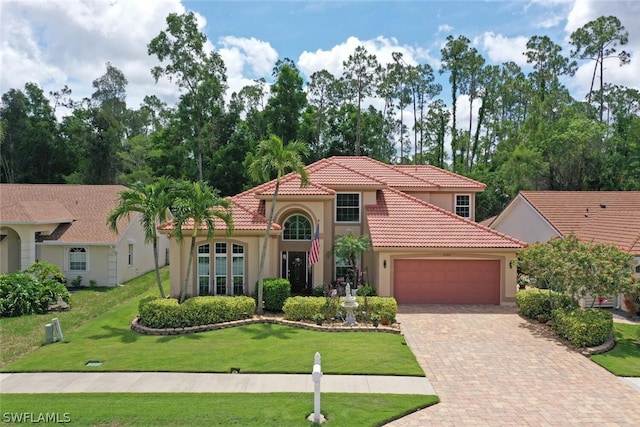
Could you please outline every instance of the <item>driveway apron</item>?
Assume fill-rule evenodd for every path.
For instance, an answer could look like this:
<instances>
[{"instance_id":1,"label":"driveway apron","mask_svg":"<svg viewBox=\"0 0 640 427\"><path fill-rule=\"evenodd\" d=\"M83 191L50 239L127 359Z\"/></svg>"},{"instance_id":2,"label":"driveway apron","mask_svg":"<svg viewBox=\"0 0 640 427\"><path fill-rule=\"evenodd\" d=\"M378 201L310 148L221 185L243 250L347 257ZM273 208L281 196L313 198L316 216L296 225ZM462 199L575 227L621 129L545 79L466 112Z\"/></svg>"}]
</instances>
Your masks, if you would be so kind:
<instances>
[{"instance_id":1,"label":"driveway apron","mask_svg":"<svg viewBox=\"0 0 640 427\"><path fill-rule=\"evenodd\" d=\"M480 425L503 426L511 425L550 426L580 425L617 426L640 426L640 392L577 352L568 348L539 326L524 319L512 307L480 306L400 305L397 319L401 324L407 343L413 351L440 399L440 403L392 422L387 426L471 426Z\"/></svg>"}]
</instances>

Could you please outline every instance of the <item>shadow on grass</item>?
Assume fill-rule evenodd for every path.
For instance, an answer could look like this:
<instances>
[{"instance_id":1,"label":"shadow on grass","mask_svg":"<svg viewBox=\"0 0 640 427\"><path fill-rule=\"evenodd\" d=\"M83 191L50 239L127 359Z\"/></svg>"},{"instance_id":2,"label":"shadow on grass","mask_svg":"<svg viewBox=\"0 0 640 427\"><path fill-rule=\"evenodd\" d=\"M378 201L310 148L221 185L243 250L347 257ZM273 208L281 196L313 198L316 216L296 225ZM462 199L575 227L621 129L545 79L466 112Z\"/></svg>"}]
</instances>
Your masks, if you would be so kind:
<instances>
[{"instance_id":1,"label":"shadow on grass","mask_svg":"<svg viewBox=\"0 0 640 427\"><path fill-rule=\"evenodd\" d=\"M95 334L86 338L93 340L98 340L115 338L120 337L120 341L124 343L133 343L138 340L139 334L132 331L130 329L118 328L105 325L100 328L106 332L99 334Z\"/></svg>"},{"instance_id":2,"label":"shadow on grass","mask_svg":"<svg viewBox=\"0 0 640 427\"><path fill-rule=\"evenodd\" d=\"M293 338L293 335L297 335L299 331L294 328L281 326L272 324L255 324L243 328L239 328L240 332L252 335L251 339L258 340L270 338L274 338L286 340Z\"/></svg>"},{"instance_id":3,"label":"shadow on grass","mask_svg":"<svg viewBox=\"0 0 640 427\"><path fill-rule=\"evenodd\" d=\"M167 335L156 338L156 343L165 343L180 339L195 340L200 340L206 338L200 333L187 333L189 334L171 335Z\"/></svg>"}]
</instances>

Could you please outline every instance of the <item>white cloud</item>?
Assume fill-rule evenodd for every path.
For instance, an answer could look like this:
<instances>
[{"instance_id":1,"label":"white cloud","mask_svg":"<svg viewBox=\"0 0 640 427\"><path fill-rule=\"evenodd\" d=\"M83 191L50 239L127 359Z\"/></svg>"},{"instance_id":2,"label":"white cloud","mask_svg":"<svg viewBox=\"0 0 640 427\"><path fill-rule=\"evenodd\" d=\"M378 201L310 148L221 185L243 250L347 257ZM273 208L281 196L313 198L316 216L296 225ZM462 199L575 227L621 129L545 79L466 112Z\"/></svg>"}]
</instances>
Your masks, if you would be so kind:
<instances>
[{"instance_id":1,"label":"white cloud","mask_svg":"<svg viewBox=\"0 0 640 427\"><path fill-rule=\"evenodd\" d=\"M315 72L325 69L335 76L340 76L343 72L343 61L348 60L349 55L353 54L358 46L364 46L368 54L375 55L379 63L383 65L393 62L392 55L393 52L399 52L403 54L403 58L407 64L414 65L421 63L438 64L438 59L432 57L429 49L422 47L418 47L403 45L399 44L398 40L394 38L388 38L381 36L368 40L361 40L353 36L348 38L345 42L335 46L330 50L325 50L319 49L314 52L304 51L300 56L297 62L298 67L307 77Z\"/></svg>"},{"instance_id":2,"label":"white cloud","mask_svg":"<svg viewBox=\"0 0 640 427\"><path fill-rule=\"evenodd\" d=\"M109 62L123 72L129 83L127 88L128 104L132 107L137 107L145 95L154 93L175 98L176 90L170 83L161 81L156 85L149 71L158 61L147 54L147 43L166 27L165 18L171 12L184 13L185 9L178 0L161 0L116 1L96 0L88 2L61 0L42 1L7 2L2 4L0 59L2 70L0 78L0 92L4 93L11 88L22 89L25 83L33 81L41 85L45 93L60 89L66 84L73 90L72 97L77 100L90 96L93 91L91 82L106 73L105 63Z\"/></svg>"},{"instance_id":3,"label":"white cloud","mask_svg":"<svg viewBox=\"0 0 640 427\"><path fill-rule=\"evenodd\" d=\"M491 31L483 33L481 36L475 38L473 42L484 50L492 63L500 64L505 62L512 61L521 66L526 66L526 58L524 54L528 38L521 36L510 38L509 38Z\"/></svg>"},{"instance_id":4,"label":"white cloud","mask_svg":"<svg viewBox=\"0 0 640 427\"><path fill-rule=\"evenodd\" d=\"M440 26L439 24L436 34L448 33L452 31L454 27L450 25L446 24L441 24Z\"/></svg>"},{"instance_id":5,"label":"white cloud","mask_svg":"<svg viewBox=\"0 0 640 427\"><path fill-rule=\"evenodd\" d=\"M605 61L604 81L633 88L640 89L640 48L640 20L636 18L640 15L640 2L634 1L605 1L585 0L583 1L576 1L568 15L565 30L566 34L565 43L567 43L572 32L601 16L616 16L629 33L629 43L624 46L618 46L617 51L625 50L631 54L631 63L620 67L617 59L609 59ZM574 79L569 84L575 88L577 94L586 94L591 84L593 69L593 61L580 62L580 67Z\"/></svg>"}]
</instances>

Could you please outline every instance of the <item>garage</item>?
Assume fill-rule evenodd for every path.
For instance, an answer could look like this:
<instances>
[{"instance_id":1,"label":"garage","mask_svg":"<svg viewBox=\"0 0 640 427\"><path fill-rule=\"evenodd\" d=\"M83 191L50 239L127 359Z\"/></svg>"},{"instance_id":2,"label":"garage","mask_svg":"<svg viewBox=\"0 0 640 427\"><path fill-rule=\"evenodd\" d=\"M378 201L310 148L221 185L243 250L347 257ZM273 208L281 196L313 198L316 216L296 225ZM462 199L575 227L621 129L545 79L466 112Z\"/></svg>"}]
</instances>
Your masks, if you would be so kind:
<instances>
[{"instance_id":1,"label":"garage","mask_svg":"<svg viewBox=\"0 0 640 427\"><path fill-rule=\"evenodd\" d=\"M393 281L394 287L394 296L399 304L500 304L500 260L440 260L400 259L394 261Z\"/></svg>"}]
</instances>

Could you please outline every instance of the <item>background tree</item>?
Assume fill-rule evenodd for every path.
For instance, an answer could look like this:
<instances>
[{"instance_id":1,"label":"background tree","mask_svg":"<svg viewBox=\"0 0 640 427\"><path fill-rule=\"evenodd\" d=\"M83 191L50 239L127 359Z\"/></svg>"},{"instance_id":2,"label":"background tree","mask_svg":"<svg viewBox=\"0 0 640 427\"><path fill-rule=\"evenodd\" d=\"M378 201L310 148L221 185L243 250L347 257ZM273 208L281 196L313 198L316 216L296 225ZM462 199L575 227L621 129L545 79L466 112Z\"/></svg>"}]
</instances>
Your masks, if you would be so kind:
<instances>
[{"instance_id":1,"label":"background tree","mask_svg":"<svg viewBox=\"0 0 640 427\"><path fill-rule=\"evenodd\" d=\"M219 197L217 191L204 182L193 182L181 181L175 187L175 197L173 205L175 236L180 243L184 240L184 229L192 228L190 232L191 240L185 278L181 288L179 303L185 302L187 295L188 286L191 281L191 269L193 262L197 237L199 230L206 229L207 240L211 240L215 232L216 218L224 223L227 236L233 232L233 221L230 209L230 202L226 199Z\"/></svg>"},{"instance_id":2,"label":"background tree","mask_svg":"<svg viewBox=\"0 0 640 427\"><path fill-rule=\"evenodd\" d=\"M274 216L281 178L290 171L297 173L300 177L301 186L306 186L308 182L308 173L304 167L303 156L309 155L307 145L298 141L293 141L285 145L280 137L272 134L269 139L260 141L256 151L256 156L249 166L249 173L256 182L267 182L274 172L276 176L273 196L267 218L267 222L260 259L258 286L257 314L263 314L262 301L263 297L264 275L265 260L269 242L269 237Z\"/></svg>"},{"instance_id":3,"label":"background tree","mask_svg":"<svg viewBox=\"0 0 640 427\"><path fill-rule=\"evenodd\" d=\"M148 46L148 55L155 55L161 63L167 62L165 66L157 66L152 69L152 74L157 83L160 77L165 76L176 83L182 92L178 107L178 112L185 138L191 142L191 148L195 159L198 179L203 180L203 157L206 144L215 145L216 135L215 123L223 107L223 97L226 90L226 70L223 60L217 52L205 52L206 36L198 30L195 14L191 12L185 15L171 14L166 18L167 29L154 38Z\"/></svg>"},{"instance_id":4,"label":"background tree","mask_svg":"<svg viewBox=\"0 0 640 427\"><path fill-rule=\"evenodd\" d=\"M285 60L276 62L273 72L273 76L276 80L270 87L272 95L267 102L264 113L267 121L268 133L280 136L285 144L296 139L297 139L302 112L307 104L306 94L303 90L303 80L297 68L291 59L285 58Z\"/></svg>"},{"instance_id":5,"label":"background tree","mask_svg":"<svg viewBox=\"0 0 640 427\"><path fill-rule=\"evenodd\" d=\"M613 16L601 16L595 20L591 21L575 31L571 34L569 43L574 46L574 50L570 51L573 58L588 59L595 61L591 84L588 95L587 100L588 105L590 105L594 91L594 84L597 71L599 71L600 88L599 95L599 113L600 121L603 121L604 103L604 60L610 58L618 58L620 66L630 63L630 54L623 50L617 54L616 46L622 46L628 44L628 33L617 17Z\"/></svg>"},{"instance_id":6,"label":"background tree","mask_svg":"<svg viewBox=\"0 0 640 427\"><path fill-rule=\"evenodd\" d=\"M365 98L372 95L374 90L378 75L380 70L380 66L375 55L370 55L364 46L358 46L343 64L344 71L343 76L343 80L349 99L356 99L356 114L355 141L354 154L357 156L361 155L360 145L361 129L361 121L362 103Z\"/></svg>"},{"instance_id":7,"label":"background tree","mask_svg":"<svg viewBox=\"0 0 640 427\"><path fill-rule=\"evenodd\" d=\"M130 188L119 193L118 205L110 212L107 218L107 224L113 232L118 233L117 225L120 219L124 217L129 218L132 213L140 213L139 220L145 235L145 243L152 243L157 284L161 297L166 298L160 275L158 241L157 226L167 221L169 209L173 201L173 181L163 176L152 184L135 183Z\"/></svg>"}]
</instances>

